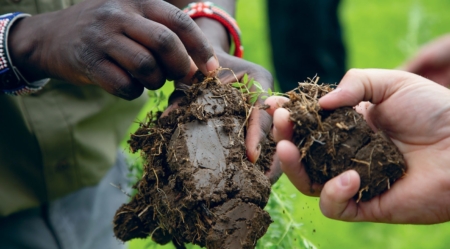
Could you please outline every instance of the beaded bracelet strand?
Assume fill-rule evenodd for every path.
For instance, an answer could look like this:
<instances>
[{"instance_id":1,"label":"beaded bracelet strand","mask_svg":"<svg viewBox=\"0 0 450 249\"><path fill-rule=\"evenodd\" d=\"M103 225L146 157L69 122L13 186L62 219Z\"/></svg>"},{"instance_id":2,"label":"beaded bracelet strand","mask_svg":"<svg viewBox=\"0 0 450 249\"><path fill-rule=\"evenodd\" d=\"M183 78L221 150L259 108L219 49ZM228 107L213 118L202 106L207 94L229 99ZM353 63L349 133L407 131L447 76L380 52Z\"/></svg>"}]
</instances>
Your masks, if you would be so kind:
<instances>
[{"instance_id":1,"label":"beaded bracelet strand","mask_svg":"<svg viewBox=\"0 0 450 249\"><path fill-rule=\"evenodd\" d=\"M8 36L10 28L14 22L22 18L28 17L31 15L19 12L15 12L2 15L0 15L0 93L18 96L19 95L25 95L33 93L41 90L44 85L48 82L48 79L41 80L31 83L30 83L24 78L16 67L12 64L11 59L8 53Z\"/></svg>"},{"instance_id":2,"label":"beaded bracelet strand","mask_svg":"<svg viewBox=\"0 0 450 249\"><path fill-rule=\"evenodd\" d=\"M233 39L235 49L234 56L241 58L243 57L243 51L244 49L241 42L241 32L239 28L235 19L224 10L219 7L211 2L207 1L208 2L197 2L191 3L186 7L182 10L186 13L193 19L201 17L205 17L210 18L216 20L222 24L227 30L230 34Z\"/></svg>"}]
</instances>

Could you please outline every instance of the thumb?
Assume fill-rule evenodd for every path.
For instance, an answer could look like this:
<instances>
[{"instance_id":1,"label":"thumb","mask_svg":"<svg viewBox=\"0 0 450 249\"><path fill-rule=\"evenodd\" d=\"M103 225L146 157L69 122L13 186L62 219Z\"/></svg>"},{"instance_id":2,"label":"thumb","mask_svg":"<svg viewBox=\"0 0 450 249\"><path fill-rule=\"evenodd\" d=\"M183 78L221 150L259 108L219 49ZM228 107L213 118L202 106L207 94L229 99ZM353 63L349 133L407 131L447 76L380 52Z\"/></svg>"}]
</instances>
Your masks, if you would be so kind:
<instances>
[{"instance_id":1,"label":"thumb","mask_svg":"<svg viewBox=\"0 0 450 249\"><path fill-rule=\"evenodd\" d=\"M324 109L334 109L345 106L354 106L363 101L369 101L374 104L377 104L388 98L398 90L409 79L419 76L406 72L397 70L377 69L351 69L345 75L336 89L328 94L322 97L319 101L320 106Z\"/></svg>"},{"instance_id":2,"label":"thumb","mask_svg":"<svg viewBox=\"0 0 450 249\"><path fill-rule=\"evenodd\" d=\"M323 214L327 217L333 219L350 221L356 219L358 212L358 208L356 202L352 198L357 192L359 188L360 184L360 180L359 176L357 172L353 170L349 170L334 178L327 182L324 187L321 193L320 204L320 208Z\"/></svg>"},{"instance_id":3,"label":"thumb","mask_svg":"<svg viewBox=\"0 0 450 249\"><path fill-rule=\"evenodd\" d=\"M247 156L249 160L253 163L257 161L260 155L261 151L261 142L265 139L267 135L270 131L270 128L272 123L272 119L270 115L265 111L261 110L256 106L252 111L249 118L248 122L248 126L245 143L247 150Z\"/></svg>"}]
</instances>

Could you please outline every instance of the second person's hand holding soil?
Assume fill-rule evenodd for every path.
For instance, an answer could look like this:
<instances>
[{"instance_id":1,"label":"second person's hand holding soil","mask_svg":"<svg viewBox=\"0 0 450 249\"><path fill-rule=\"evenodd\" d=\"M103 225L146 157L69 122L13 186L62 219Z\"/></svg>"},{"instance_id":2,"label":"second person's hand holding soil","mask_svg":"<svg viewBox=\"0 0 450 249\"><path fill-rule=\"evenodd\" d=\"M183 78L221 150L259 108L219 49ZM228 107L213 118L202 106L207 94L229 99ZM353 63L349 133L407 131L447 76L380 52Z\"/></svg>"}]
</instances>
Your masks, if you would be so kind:
<instances>
[{"instance_id":1,"label":"second person's hand holding soil","mask_svg":"<svg viewBox=\"0 0 450 249\"><path fill-rule=\"evenodd\" d=\"M445 197L450 193L450 128L450 90L417 75L400 71L369 69L366 70L350 70L343 79L336 90L321 98L319 102L323 109L334 109L345 106L354 106L360 103L357 107L358 112L362 113L372 128L383 132L390 137L403 155L407 165L407 175L395 182L387 192L368 201L356 203L353 198L359 189L360 179L356 171L350 170L329 181L323 186L311 185L300 160L300 155L296 146L291 141L293 123L290 122L288 111L279 107L287 100L279 97L271 97L266 102L272 107L267 111L274 116L274 137L278 141L277 152L282 164L282 168L294 185L305 195L320 196L320 208L326 217L347 221L365 221L389 223L429 224L450 221L450 199ZM312 194L311 189L316 190Z\"/></svg>"}]
</instances>

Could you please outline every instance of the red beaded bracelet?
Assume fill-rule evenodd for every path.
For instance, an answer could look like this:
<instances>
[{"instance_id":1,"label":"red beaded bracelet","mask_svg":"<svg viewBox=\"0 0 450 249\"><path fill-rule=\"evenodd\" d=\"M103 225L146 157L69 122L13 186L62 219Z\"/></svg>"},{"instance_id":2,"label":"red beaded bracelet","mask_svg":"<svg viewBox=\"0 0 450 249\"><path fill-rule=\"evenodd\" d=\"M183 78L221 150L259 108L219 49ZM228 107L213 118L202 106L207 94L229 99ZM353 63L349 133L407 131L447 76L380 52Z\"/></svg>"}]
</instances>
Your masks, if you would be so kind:
<instances>
[{"instance_id":1,"label":"red beaded bracelet","mask_svg":"<svg viewBox=\"0 0 450 249\"><path fill-rule=\"evenodd\" d=\"M235 47L234 56L241 58L243 57L243 48L240 37L241 33L237 23L234 18L225 11L212 3L213 2L195 2L190 4L182 10L186 13L193 19L200 17L206 17L214 19L221 23L227 30L230 34L233 39L234 45Z\"/></svg>"}]
</instances>

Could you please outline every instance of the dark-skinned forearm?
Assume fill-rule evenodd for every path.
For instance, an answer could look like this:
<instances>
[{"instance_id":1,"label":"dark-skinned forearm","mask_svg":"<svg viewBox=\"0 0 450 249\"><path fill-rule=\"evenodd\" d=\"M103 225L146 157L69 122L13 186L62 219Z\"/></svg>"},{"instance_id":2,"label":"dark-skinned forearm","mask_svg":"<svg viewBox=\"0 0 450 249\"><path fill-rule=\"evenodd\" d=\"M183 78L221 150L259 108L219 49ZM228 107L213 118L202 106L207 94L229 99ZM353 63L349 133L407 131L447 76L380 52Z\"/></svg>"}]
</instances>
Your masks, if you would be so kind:
<instances>
[{"instance_id":1,"label":"dark-skinned forearm","mask_svg":"<svg viewBox=\"0 0 450 249\"><path fill-rule=\"evenodd\" d=\"M208 18L202 18L204 17L195 19L195 21L199 27L200 27L211 44L218 53L219 49L228 53L230 48L228 32L222 24L215 20ZM235 0L212 0L213 3L218 5L221 8L234 17L235 13ZM190 3L194 1L190 0L170 0L166 1L180 8L186 7Z\"/></svg>"},{"instance_id":2,"label":"dark-skinned forearm","mask_svg":"<svg viewBox=\"0 0 450 249\"><path fill-rule=\"evenodd\" d=\"M8 53L13 64L29 82L31 82L49 77L45 72L45 70L41 64L42 51L45 50L42 38L45 36L43 33L42 27L46 27L47 23L52 19L49 17L55 13L46 14L29 17L24 18L15 22L9 31L8 40Z\"/></svg>"}]
</instances>

